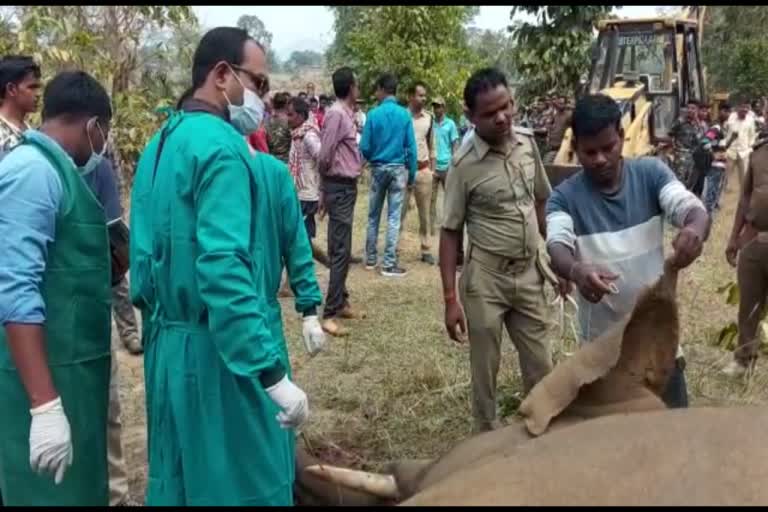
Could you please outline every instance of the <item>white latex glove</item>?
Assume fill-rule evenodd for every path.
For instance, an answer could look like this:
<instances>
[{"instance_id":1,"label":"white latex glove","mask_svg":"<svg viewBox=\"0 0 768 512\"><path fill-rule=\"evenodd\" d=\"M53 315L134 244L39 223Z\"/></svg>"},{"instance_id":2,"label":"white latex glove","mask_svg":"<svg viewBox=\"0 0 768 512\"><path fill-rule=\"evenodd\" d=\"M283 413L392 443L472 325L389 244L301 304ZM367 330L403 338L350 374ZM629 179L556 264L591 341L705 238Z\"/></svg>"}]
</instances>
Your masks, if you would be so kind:
<instances>
[{"instance_id":1,"label":"white latex glove","mask_svg":"<svg viewBox=\"0 0 768 512\"><path fill-rule=\"evenodd\" d=\"M313 357L323 350L326 342L325 334L316 315L303 317L303 339L305 348L310 356Z\"/></svg>"},{"instance_id":2,"label":"white latex glove","mask_svg":"<svg viewBox=\"0 0 768 512\"><path fill-rule=\"evenodd\" d=\"M32 417L30 431L30 467L39 474L50 473L54 475L55 484L60 484L63 479L66 470L73 462L73 448L69 423L63 408L60 397L29 411Z\"/></svg>"},{"instance_id":3,"label":"white latex glove","mask_svg":"<svg viewBox=\"0 0 768 512\"><path fill-rule=\"evenodd\" d=\"M266 389L269 396L282 410L276 417L282 428L288 429L289 428L298 429L305 421L309 414L309 410L307 397L303 390L290 381L285 375L278 383Z\"/></svg>"}]
</instances>

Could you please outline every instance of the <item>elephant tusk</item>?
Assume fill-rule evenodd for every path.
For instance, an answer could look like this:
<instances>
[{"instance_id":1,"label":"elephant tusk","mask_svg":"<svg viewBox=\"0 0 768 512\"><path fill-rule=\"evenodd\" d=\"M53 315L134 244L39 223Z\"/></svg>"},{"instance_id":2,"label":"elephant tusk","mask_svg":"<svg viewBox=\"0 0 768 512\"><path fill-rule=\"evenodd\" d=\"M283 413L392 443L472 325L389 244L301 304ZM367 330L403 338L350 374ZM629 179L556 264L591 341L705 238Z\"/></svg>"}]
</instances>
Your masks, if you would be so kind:
<instances>
[{"instance_id":1,"label":"elephant tusk","mask_svg":"<svg viewBox=\"0 0 768 512\"><path fill-rule=\"evenodd\" d=\"M399 493L396 481L393 475L378 474L357 470L326 465L312 465L305 468L306 471L327 481L352 489L365 492L382 498L393 499L398 499Z\"/></svg>"}]
</instances>

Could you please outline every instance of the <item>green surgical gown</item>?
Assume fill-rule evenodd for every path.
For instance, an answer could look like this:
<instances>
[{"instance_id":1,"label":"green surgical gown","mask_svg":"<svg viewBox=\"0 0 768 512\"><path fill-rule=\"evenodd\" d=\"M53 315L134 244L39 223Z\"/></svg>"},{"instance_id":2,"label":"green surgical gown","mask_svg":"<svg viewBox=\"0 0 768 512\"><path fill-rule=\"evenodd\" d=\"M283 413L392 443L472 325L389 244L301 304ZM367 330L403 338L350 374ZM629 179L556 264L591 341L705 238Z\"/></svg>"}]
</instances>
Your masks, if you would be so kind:
<instances>
[{"instance_id":1,"label":"green surgical gown","mask_svg":"<svg viewBox=\"0 0 768 512\"><path fill-rule=\"evenodd\" d=\"M269 240L271 225L256 216L265 193L256 178L258 167L241 135L222 118L205 112L181 112L173 114L158 134L153 137L139 161L132 196L131 229L131 297L143 312L152 312L145 336L145 368L149 469L146 505L291 505L294 474L293 431L281 429L276 419L278 408L267 395L259 377L290 371L283 335L276 335L272 300L266 284L273 279ZM157 154L163 130L166 135L159 160Z\"/></svg>"}]
</instances>

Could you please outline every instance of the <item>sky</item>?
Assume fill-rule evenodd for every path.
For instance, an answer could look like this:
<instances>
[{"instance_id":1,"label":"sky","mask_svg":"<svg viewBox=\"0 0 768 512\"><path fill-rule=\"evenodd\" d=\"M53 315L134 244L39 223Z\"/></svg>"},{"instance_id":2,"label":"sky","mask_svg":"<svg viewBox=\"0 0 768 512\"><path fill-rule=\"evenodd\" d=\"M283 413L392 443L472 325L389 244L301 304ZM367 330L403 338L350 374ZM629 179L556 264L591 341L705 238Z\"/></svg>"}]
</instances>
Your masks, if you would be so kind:
<instances>
[{"instance_id":1,"label":"sky","mask_svg":"<svg viewBox=\"0 0 768 512\"><path fill-rule=\"evenodd\" d=\"M235 25L241 14L257 15L273 35L272 45L281 60L286 60L294 50L307 50L324 51L333 39L333 14L327 7L314 5L315 6L192 6L203 27L208 28L225 25ZM472 24L481 29L499 30L508 26L511 6L480 6L480 11ZM641 6L625 6L617 11L618 15L624 17L646 17L656 15L658 6L639 5Z\"/></svg>"}]
</instances>

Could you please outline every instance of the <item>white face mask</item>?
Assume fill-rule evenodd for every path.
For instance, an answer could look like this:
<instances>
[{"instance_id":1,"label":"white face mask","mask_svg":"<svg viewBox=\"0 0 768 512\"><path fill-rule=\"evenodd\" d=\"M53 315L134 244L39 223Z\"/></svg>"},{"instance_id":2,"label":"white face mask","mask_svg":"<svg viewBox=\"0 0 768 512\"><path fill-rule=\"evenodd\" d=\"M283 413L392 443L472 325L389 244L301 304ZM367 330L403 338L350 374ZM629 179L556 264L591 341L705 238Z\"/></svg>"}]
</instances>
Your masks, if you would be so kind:
<instances>
[{"instance_id":1,"label":"white face mask","mask_svg":"<svg viewBox=\"0 0 768 512\"><path fill-rule=\"evenodd\" d=\"M234 70L230 67L235 78L243 88L243 105L233 105L225 93L223 94L228 103L231 124L242 134L246 136L258 130L264 118L265 106L261 98L254 92L244 86Z\"/></svg>"},{"instance_id":2,"label":"white face mask","mask_svg":"<svg viewBox=\"0 0 768 512\"><path fill-rule=\"evenodd\" d=\"M86 125L86 132L92 152L87 162L79 169L81 176L86 176L93 172L103 161L107 145L107 141L98 123L96 117L94 123L98 129L102 136L103 146L101 152L97 153L95 151L94 146Z\"/></svg>"}]
</instances>

